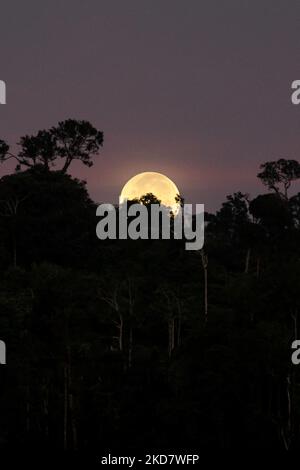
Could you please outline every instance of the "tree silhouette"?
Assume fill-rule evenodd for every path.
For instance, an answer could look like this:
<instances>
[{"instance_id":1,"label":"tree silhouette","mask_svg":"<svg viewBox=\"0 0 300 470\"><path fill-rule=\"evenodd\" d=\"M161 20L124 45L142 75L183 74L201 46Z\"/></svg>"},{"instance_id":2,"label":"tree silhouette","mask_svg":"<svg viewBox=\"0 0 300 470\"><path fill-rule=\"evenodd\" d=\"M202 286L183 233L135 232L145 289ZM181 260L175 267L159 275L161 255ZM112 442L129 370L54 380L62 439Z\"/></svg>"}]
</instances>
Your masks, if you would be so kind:
<instances>
[{"instance_id":1,"label":"tree silhouette","mask_svg":"<svg viewBox=\"0 0 300 470\"><path fill-rule=\"evenodd\" d=\"M66 172L70 165L75 160L79 160L86 166L91 167L93 163L90 156L97 154L100 148L103 144L103 133L95 128L87 121L80 121L69 119L63 122L59 122L57 127L53 127L51 131L56 141L57 153L58 156L65 160L62 171Z\"/></svg>"},{"instance_id":2,"label":"tree silhouette","mask_svg":"<svg viewBox=\"0 0 300 470\"><path fill-rule=\"evenodd\" d=\"M15 154L11 153L9 145L4 141L0 139L0 161L4 162L8 160L13 159L17 161L17 165L16 169L19 170L24 166L28 168L39 166L47 170L58 165L62 161L61 172L66 173L73 161L77 160L81 161L84 165L91 167L93 165L92 156L98 154L100 148L103 144L103 133L91 125L88 121L70 119L59 122L57 126L53 127L49 130L41 130L34 136L27 136L21 137L19 145L21 146L19 153Z\"/></svg>"},{"instance_id":3,"label":"tree silhouette","mask_svg":"<svg viewBox=\"0 0 300 470\"><path fill-rule=\"evenodd\" d=\"M152 205L152 204L156 204L160 205L161 204L161 200L158 199L157 196L150 192L143 195L139 198L138 197L138 202L148 207Z\"/></svg>"},{"instance_id":4,"label":"tree silhouette","mask_svg":"<svg viewBox=\"0 0 300 470\"><path fill-rule=\"evenodd\" d=\"M280 160L267 162L261 165L260 168L264 171L262 171L257 175L261 180L265 186L274 191L282 196L287 199L288 195L288 190L290 187L292 182L300 178L300 165L298 161L294 160L278 159Z\"/></svg>"}]
</instances>

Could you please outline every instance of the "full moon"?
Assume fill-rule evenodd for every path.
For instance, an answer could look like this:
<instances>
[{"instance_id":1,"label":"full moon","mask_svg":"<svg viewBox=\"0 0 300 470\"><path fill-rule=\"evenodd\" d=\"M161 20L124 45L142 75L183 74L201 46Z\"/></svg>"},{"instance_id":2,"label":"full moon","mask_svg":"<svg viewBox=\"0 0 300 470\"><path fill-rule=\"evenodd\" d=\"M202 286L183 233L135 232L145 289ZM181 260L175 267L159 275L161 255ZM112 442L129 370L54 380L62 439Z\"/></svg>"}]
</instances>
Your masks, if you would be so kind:
<instances>
[{"instance_id":1,"label":"full moon","mask_svg":"<svg viewBox=\"0 0 300 470\"><path fill-rule=\"evenodd\" d=\"M156 172L143 172L132 177L124 186L121 192L119 200L120 204L124 203L127 200L139 199L142 196L148 193L152 193L154 195L160 200L162 205L168 207L176 214L179 209L179 204L175 201L176 196L180 194L178 189L174 182L164 175Z\"/></svg>"}]
</instances>

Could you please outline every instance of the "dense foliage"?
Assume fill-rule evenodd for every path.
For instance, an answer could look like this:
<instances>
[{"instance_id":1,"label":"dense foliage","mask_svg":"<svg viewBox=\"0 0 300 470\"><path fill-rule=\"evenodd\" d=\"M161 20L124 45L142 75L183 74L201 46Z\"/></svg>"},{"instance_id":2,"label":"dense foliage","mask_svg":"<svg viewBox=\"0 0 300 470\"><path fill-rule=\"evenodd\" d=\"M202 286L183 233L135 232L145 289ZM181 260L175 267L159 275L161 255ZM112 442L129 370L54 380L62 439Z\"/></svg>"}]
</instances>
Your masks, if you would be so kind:
<instances>
[{"instance_id":1,"label":"dense foliage","mask_svg":"<svg viewBox=\"0 0 300 470\"><path fill-rule=\"evenodd\" d=\"M208 214L204 248L201 252L185 251L183 241L120 240L100 241L95 237L96 207L89 197L84 183L74 179L62 171L52 171L38 164L32 168L0 179L0 337L7 342L8 366L1 366L0 443L1 448L37 446L54 449L95 450L99 448L124 446L145 449L272 448L294 449L300 442L300 371L291 363L291 344L298 334L300 259L300 194L290 198L276 191L251 199L243 193L231 194L216 215Z\"/></svg>"}]
</instances>

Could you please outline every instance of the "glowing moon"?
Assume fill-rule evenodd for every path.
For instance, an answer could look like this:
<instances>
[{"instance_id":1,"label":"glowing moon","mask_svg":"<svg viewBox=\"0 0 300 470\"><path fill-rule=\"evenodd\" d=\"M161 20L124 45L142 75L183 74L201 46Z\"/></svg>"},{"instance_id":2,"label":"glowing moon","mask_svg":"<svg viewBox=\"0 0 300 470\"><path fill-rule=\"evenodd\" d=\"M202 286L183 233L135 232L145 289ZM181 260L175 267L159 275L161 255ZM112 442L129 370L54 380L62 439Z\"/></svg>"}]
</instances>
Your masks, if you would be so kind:
<instances>
[{"instance_id":1,"label":"glowing moon","mask_svg":"<svg viewBox=\"0 0 300 470\"><path fill-rule=\"evenodd\" d=\"M175 214L178 212L179 206L176 202L175 197L180 194L178 189L174 182L164 175L156 172L144 172L132 177L124 186L119 197L120 204L127 200L132 200L140 197L148 193L154 194L161 202L165 206L170 207Z\"/></svg>"}]
</instances>

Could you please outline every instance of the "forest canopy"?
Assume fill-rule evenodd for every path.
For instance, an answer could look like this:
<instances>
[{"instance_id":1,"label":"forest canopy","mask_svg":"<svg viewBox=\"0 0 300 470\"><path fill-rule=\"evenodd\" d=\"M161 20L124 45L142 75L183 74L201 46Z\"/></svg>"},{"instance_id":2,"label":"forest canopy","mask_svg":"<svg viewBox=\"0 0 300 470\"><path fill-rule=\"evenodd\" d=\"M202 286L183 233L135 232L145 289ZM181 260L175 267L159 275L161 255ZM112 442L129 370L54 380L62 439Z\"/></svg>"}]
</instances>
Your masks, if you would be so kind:
<instances>
[{"instance_id":1,"label":"forest canopy","mask_svg":"<svg viewBox=\"0 0 300 470\"><path fill-rule=\"evenodd\" d=\"M294 193L300 175L298 161L281 159L263 163L258 174L264 192L253 198L243 189L229 195L215 214L205 214L206 228L204 249L194 252L185 252L183 240L98 240L96 236L96 205L89 196L85 183L68 174L72 161L78 160L90 167L103 144L103 134L86 121L67 120L48 130L20 138L20 151L13 155L4 139L0 144L1 161L17 160L18 171L0 178L0 332L9 350L9 366L1 366L0 449L31 449L95 451L121 443L123 447L140 449L195 448L199 450L218 449L297 449L300 443L300 370L291 363L291 344L299 335L300 223L300 193ZM149 196L145 195L142 203L149 204Z\"/></svg>"}]
</instances>

